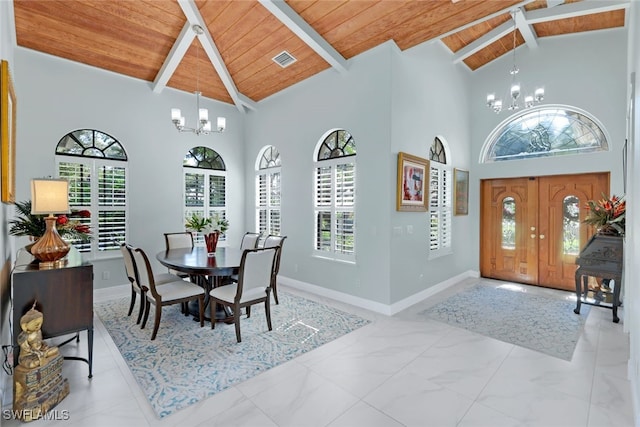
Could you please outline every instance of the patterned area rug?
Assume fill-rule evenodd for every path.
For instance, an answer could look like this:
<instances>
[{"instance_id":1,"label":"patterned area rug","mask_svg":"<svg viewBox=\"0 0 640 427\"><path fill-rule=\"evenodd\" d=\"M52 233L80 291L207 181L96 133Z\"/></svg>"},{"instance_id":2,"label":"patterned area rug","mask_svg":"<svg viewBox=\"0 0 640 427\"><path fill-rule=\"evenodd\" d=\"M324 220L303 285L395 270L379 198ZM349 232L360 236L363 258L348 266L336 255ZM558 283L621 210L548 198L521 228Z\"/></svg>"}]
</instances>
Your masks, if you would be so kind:
<instances>
[{"instance_id":1,"label":"patterned area rug","mask_svg":"<svg viewBox=\"0 0 640 427\"><path fill-rule=\"evenodd\" d=\"M537 351L562 359L570 361L589 312L589 306L582 305L580 315L574 314L575 302L517 291L481 285L478 285L454 295L419 314L439 321L509 343Z\"/></svg>"},{"instance_id":2,"label":"patterned area rug","mask_svg":"<svg viewBox=\"0 0 640 427\"><path fill-rule=\"evenodd\" d=\"M251 317L247 319L244 313L241 322L242 343L236 343L234 324L218 323L213 331L207 321L202 329L197 321L180 313L179 305L164 308L157 337L154 341L150 340L153 324L153 305L146 328L142 330L135 323L136 307L131 317L126 316L130 299L118 299L95 305L95 312L99 316L156 413L161 418L307 352L365 325L370 321L316 302L286 293L279 292L280 305L271 304L272 332L268 332L263 305L254 305L251 310Z\"/></svg>"}]
</instances>

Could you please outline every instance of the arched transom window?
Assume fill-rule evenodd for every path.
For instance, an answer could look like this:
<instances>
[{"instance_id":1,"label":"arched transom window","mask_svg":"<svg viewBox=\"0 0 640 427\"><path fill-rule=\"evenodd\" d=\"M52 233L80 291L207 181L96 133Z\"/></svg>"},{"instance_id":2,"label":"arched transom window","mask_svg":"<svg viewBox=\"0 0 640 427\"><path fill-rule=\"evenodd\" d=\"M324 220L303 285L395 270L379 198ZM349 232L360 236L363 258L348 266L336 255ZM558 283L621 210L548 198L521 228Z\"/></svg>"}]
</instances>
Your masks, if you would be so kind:
<instances>
[{"instance_id":1,"label":"arched transom window","mask_svg":"<svg viewBox=\"0 0 640 427\"><path fill-rule=\"evenodd\" d=\"M189 150L183 160L184 184L184 204L183 208L185 220L195 214L207 218L218 217L226 220L226 167L222 157L215 151L205 146L198 146ZM203 236L195 235L195 243L200 245L204 243ZM226 241L226 236L222 233L219 240Z\"/></svg>"},{"instance_id":2,"label":"arched transom window","mask_svg":"<svg viewBox=\"0 0 640 427\"><path fill-rule=\"evenodd\" d=\"M88 210L92 217L77 219L83 223L89 225L94 239L87 243L73 242L79 251L87 253L93 259L120 254L120 243L127 241L128 205L128 188L127 154L122 144L109 134L94 129L79 129L64 135L56 145L56 165L58 176L69 180L69 204L72 211Z\"/></svg>"},{"instance_id":3,"label":"arched transom window","mask_svg":"<svg viewBox=\"0 0 640 427\"><path fill-rule=\"evenodd\" d=\"M268 235L281 235L281 161L279 151L273 146L266 146L258 155L256 174L256 228L264 238Z\"/></svg>"},{"instance_id":4,"label":"arched transom window","mask_svg":"<svg viewBox=\"0 0 640 427\"><path fill-rule=\"evenodd\" d=\"M570 107L545 105L531 110L527 110L509 119L498 127L488 138L480 158L481 163L500 161L554 156L599 151L608 151L609 147L602 126L585 112Z\"/></svg>"},{"instance_id":5,"label":"arched transom window","mask_svg":"<svg viewBox=\"0 0 640 427\"><path fill-rule=\"evenodd\" d=\"M349 261L355 261L355 211L356 171L356 149L354 140L349 132L345 130L333 130L316 145L315 170L314 208L315 218L314 251L318 256Z\"/></svg>"},{"instance_id":6,"label":"arched transom window","mask_svg":"<svg viewBox=\"0 0 640 427\"><path fill-rule=\"evenodd\" d=\"M446 254L451 253L452 233L452 167L447 165L448 161L447 154L448 148L445 141L440 137L435 137L429 149L429 166L430 170L429 183L429 258L432 259Z\"/></svg>"}]
</instances>

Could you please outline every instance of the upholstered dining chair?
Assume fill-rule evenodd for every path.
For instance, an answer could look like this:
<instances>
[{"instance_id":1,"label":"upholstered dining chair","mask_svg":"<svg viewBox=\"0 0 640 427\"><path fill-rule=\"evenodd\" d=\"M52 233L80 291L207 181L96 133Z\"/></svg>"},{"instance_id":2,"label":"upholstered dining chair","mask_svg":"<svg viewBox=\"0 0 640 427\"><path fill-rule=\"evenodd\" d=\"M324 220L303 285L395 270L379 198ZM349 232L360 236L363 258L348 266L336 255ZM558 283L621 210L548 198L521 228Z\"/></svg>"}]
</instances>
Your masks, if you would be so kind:
<instances>
[{"instance_id":1,"label":"upholstered dining chair","mask_svg":"<svg viewBox=\"0 0 640 427\"><path fill-rule=\"evenodd\" d=\"M244 249L241 259L238 282L225 285L210 290L210 302L211 318L215 319L215 307L217 303L231 308L234 314L234 320L237 343L241 342L240 320L241 316L241 308L246 307L246 313L249 318L251 305L264 303L268 330L272 330L270 311L270 296L272 277L276 256L280 249L278 246L273 248ZM216 321L211 321L214 330Z\"/></svg>"},{"instance_id":2,"label":"upholstered dining chair","mask_svg":"<svg viewBox=\"0 0 640 427\"><path fill-rule=\"evenodd\" d=\"M276 255L276 259L274 265L274 270L272 274L272 283L271 285L274 298L276 304L280 304L279 303L277 292L277 276L279 272L280 262L284 241L287 236L268 235L263 244L263 247L266 248L279 247L280 249Z\"/></svg>"},{"instance_id":3,"label":"upholstered dining chair","mask_svg":"<svg viewBox=\"0 0 640 427\"><path fill-rule=\"evenodd\" d=\"M250 232L246 232L243 236L241 242L240 248L241 250L257 248L259 239L261 234L260 233Z\"/></svg>"},{"instance_id":4,"label":"upholstered dining chair","mask_svg":"<svg viewBox=\"0 0 640 427\"><path fill-rule=\"evenodd\" d=\"M120 248L123 258L126 276L131 285L131 300L127 316L131 316L137 296L140 295L140 306L136 324L140 323L144 311L145 301L144 289L140 287L137 281L137 277L136 266L131 251L134 248L129 244L123 243ZM166 283L182 279L175 275L167 273L159 273L154 275L154 280L157 286Z\"/></svg>"},{"instance_id":5,"label":"upholstered dining chair","mask_svg":"<svg viewBox=\"0 0 640 427\"><path fill-rule=\"evenodd\" d=\"M165 241L165 246L166 250L181 248L194 248L194 240L192 232L172 232L170 233L164 233ZM169 269L169 273L179 276L183 278L189 277L188 274Z\"/></svg>"},{"instance_id":6,"label":"upholstered dining chair","mask_svg":"<svg viewBox=\"0 0 640 427\"><path fill-rule=\"evenodd\" d=\"M147 322L151 303L155 306L155 317L153 330L151 340L156 338L159 327L163 307L169 305L185 303L197 299L199 306L199 316L200 326L204 327L204 289L196 284L180 279L157 286L154 279L153 272L146 253L140 248L135 248L131 251L136 268L137 276L137 281L140 287L145 290L145 305L144 316L141 327L143 330Z\"/></svg>"}]
</instances>

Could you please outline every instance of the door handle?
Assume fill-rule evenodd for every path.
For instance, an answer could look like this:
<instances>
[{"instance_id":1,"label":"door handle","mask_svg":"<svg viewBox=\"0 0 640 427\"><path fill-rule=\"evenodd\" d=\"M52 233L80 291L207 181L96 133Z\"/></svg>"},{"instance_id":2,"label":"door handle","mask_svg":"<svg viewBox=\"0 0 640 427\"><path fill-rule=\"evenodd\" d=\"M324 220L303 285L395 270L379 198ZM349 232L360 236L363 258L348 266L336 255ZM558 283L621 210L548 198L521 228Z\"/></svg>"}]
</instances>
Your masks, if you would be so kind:
<instances>
[{"instance_id":1,"label":"door handle","mask_svg":"<svg viewBox=\"0 0 640 427\"><path fill-rule=\"evenodd\" d=\"M543 235L542 233L539 237L541 238L539 239L544 239L545 237L544 233Z\"/></svg>"},{"instance_id":2,"label":"door handle","mask_svg":"<svg viewBox=\"0 0 640 427\"><path fill-rule=\"evenodd\" d=\"M536 234L532 234L529 236L533 239L537 238L536 237Z\"/></svg>"}]
</instances>

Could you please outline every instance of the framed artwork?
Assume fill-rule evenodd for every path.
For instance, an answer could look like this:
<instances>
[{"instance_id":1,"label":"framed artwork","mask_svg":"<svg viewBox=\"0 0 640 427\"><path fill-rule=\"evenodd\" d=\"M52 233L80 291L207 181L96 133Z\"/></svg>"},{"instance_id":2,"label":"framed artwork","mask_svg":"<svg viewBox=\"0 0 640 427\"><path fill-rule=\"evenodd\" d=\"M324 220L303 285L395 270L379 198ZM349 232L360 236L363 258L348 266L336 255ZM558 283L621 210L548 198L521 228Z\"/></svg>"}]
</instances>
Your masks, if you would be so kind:
<instances>
[{"instance_id":1,"label":"framed artwork","mask_svg":"<svg viewBox=\"0 0 640 427\"><path fill-rule=\"evenodd\" d=\"M469 186L469 172L465 170L458 169L454 169L454 183L455 181L454 191L455 209L454 211L455 215L468 215L468 208Z\"/></svg>"},{"instance_id":2,"label":"framed artwork","mask_svg":"<svg viewBox=\"0 0 640 427\"><path fill-rule=\"evenodd\" d=\"M398 155L397 178L397 188L396 211L416 211L423 212L428 210L427 204L427 200L429 161L425 159L405 153L399 151Z\"/></svg>"},{"instance_id":3,"label":"framed artwork","mask_svg":"<svg viewBox=\"0 0 640 427\"><path fill-rule=\"evenodd\" d=\"M15 203L15 148L16 140L15 136L16 132L16 98L12 80L9 72L8 61L2 60L0 66L0 137L1 147L0 151L1 155L1 200L5 203Z\"/></svg>"}]
</instances>

